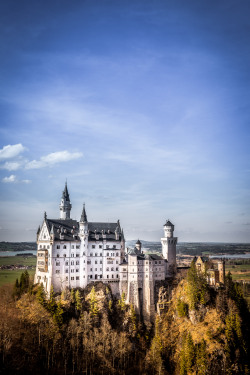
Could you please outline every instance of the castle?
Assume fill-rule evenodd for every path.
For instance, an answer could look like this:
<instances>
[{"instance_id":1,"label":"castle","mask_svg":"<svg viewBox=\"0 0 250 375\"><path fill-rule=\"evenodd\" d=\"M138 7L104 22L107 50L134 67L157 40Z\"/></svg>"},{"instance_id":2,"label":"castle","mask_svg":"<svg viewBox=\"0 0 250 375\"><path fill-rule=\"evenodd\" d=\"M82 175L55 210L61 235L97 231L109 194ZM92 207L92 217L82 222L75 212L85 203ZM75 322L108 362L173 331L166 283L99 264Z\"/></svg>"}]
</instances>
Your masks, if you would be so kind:
<instances>
[{"instance_id":1,"label":"castle","mask_svg":"<svg viewBox=\"0 0 250 375\"><path fill-rule=\"evenodd\" d=\"M113 294L118 297L124 295L127 303L133 303L137 313L149 318L154 315L156 307L156 287L174 275L176 271L176 249L177 239L174 235L174 225L168 220L164 226L164 236L161 240L162 246L162 256L153 254L147 255L143 254L139 239L132 251L125 250L125 238L119 220L114 223L88 222L84 204L79 222L70 218L70 212L72 207L66 182L60 205L60 219L48 219L45 212L42 225L37 232L37 264L34 282L43 284L45 290L49 295L52 285L56 293L68 288L83 288L91 282L102 282L110 285Z\"/></svg>"}]
</instances>

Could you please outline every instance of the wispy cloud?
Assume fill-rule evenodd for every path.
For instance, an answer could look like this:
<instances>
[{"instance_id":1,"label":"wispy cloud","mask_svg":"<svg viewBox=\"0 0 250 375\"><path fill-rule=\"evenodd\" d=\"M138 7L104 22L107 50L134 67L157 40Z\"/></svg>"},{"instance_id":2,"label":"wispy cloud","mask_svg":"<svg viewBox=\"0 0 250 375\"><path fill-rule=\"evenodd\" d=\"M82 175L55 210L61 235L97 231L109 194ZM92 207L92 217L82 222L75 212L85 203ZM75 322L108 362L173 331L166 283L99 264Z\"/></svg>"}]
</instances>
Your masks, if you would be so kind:
<instances>
[{"instance_id":1,"label":"wispy cloud","mask_svg":"<svg viewBox=\"0 0 250 375\"><path fill-rule=\"evenodd\" d=\"M78 152L72 153L66 150L63 151L55 152L54 152L40 158L40 160L34 160L27 163L25 167L27 169L38 169L54 165L63 162L67 162L71 160L77 159L83 156L82 152Z\"/></svg>"},{"instance_id":2,"label":"wispy cloud","mask_svg":"<svg viewBox=\"0 0 250 375\"><path fill-rule=\"evenodd\" d=\"M0 167L1 169L5 169L10 171L14 171L20 169L22 165L22 163L18 161L14 161L10 162L6 162L1 166Z\"/></svg>"},{"instance_id":3,"label":"wispy cloud","mask_svg":"<svg viewBox=\"0 0 250 375\"><path fill-rule=\"evenodd\" d=\"M4 177L2 180L3 183L21 183L28 184L32 181L27 179L22 180L18 180L16 176L17 175L11 175L8 177Z\"/></svg>"},{"instance_id":4,"label":"wispy cloud","mask_svg":"<svg viewBox=\"0 0 250 375\"><path fill-rule=\"evenodd\" d=\"M8 177L4 177L2 180L2 182L7 183L16 183L17 181L16 177L15 175L11 175Z\"/></svg>"},{"instance_id":5,"label":"wispy cloud","mask_svg":"<svg viewBox=\"0 0 250 375\"><path fill-rule=\"evenodd\" d=\"M4 146L0 151L0 160L4 160L16 157L17 156L25 150L25 148L20 142L19 144L11 145Z\"/></svg>"}]
</instances>

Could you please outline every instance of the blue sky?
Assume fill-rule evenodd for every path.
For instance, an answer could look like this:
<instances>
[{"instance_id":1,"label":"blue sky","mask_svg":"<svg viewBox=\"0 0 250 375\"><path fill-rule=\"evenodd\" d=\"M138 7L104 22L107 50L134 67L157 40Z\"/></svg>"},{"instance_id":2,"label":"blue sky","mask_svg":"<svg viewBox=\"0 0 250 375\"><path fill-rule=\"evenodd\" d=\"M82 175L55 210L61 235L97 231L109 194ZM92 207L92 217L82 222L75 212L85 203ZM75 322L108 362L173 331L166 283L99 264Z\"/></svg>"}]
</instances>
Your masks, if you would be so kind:
<instances>
[{"instance_id":1,"label":"blue sky","mask_svg":"<svg viewBox=\"0 0 250 375\"><path fill-rule=\"evenodd\" d=\"M250 242L250 130L249 126L250 110L250 40L249 1L191 0L142 0L80 0L20 1L9 0L0 4L0 143L0 240L13 241L35 240L36 229L41 223L45 209L49 218L58 218L61 194L67 178L72 205L72 217L79 220L83 201L90 221L116 221L119 217L127 239L159 240L163 233L162 227L168 217L175 225L175 231L181 241L201 241Z\"/></svg>"}]
</instances>

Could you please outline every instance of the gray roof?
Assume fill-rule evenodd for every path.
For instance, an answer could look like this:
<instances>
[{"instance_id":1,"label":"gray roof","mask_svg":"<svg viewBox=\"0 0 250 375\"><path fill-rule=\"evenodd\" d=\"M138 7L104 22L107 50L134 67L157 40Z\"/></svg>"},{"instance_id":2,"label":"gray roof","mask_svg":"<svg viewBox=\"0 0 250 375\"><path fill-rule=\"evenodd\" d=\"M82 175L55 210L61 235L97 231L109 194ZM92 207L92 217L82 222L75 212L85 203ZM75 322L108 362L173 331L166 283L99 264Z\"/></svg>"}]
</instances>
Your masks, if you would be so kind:
<instances>
[{"instance_id":1,"label":"gray roof","mask_svg":"<svg viewBox=\"0 0 250 375\"><path fill-rule=\"evenodd\" d=\"M85 208L85 204L84 203L82 213L80 221L83 222L87 222L87 217Z\"/></svg>"},{"instance_id":2,"label":"gray roof","mask_svg":"<svg viewBox=\"0 0 250 375\"><path fill-rule=\"evenodd\" d=\"M62 194L62 199L63 197L66 201L70 201L69 195L67 187L67 183L66 181L64 190Z\"/></svg>"},{"instance_id":3,"label":"gray roof","mask_svg":"<svg viewBox=\"0 0 250 375\"><path fill-rule=\"evenodd\" d=\"M79 229L79 225L77 221L76 220L68 219L46 219L46 221L48 228L48 229L50 233L53 227L54 236L54 240L56 241L60 241L60 235L61 233L64 237L64 241L80 240L79 239L78 235Z\"/></svg>"},{"instance_id":4,"label":"gray roof","mask_svg":"<svg viewBox=\"0 0 250 375\"><path fill-rule=\"evenodd\" d=\"M50 234L53 226L54 238L55 241L60 241L60 232L64 237L63 241L81 240L78 236L79 230L79 224L76 220L70 219L47 219L46 217L45 221L48 227ZM99 235L100 240L102 240L104 235L106 235L105 240L109 241L120 241L124 239L123 234L121 230L119 222L115 223L90 222L89 222L88 223L88 228L89 232L88 239L90 241L96 241L96 235ZM116 240L116 232L118 235L118 239Z\"/></svg>"},{"instance_id":5,"label":"gray roof","mask_svg":"<svg viewBox=\"0 0 250 375\"><path fill-rule=\"evenodd\" d=\"M175 226L169 221L171 220L167 220L164 226Z\"/></svg>"}]
</instances>

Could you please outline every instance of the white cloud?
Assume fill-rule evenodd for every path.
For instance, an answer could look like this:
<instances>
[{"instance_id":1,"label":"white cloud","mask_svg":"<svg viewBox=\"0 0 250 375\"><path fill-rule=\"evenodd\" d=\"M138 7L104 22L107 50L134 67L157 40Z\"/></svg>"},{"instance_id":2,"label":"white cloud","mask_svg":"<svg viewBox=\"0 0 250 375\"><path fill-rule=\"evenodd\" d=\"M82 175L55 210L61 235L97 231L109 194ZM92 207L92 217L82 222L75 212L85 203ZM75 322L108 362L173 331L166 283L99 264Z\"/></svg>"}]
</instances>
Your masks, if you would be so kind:
<instances>
[{"instance_id":1,"label":"white cloud","mask_svg":"<svg viewBox=\"0 0 250 375\"><path fill-rule=\"evenodd\" d=\"M10 175L9 177L5 177L1 180L5 183L13 183L17 182L16 176L15 175Z\"/></svg>"},{"instance_id":2,"label":"white cloud","mask_svg":"<svg viewBox=\"0 0 250 375\"><path fill-rule=\"evenodd\" d=\"M53 165L58 163L65 162L72 160L77 159L83 156L84 155L80 152L70 153L69 151L65 150L64 151L54 152L40 158L40 160L35 160L31 161L26 164L26 169L37 169Z\"/></svg>"},{"instance_id":3,"label":"white cloud","mask_svg":"<svg viewBox=\"0 0 250 375\"><path fill-rule=\"evenodd\" d=\"M11 158L15 157L21 153L25 150L25 148L22 144L18 143L20 144L12 145L8 145L3 147L0 151L0 160L10 159Z\"/></svg>"},{"instance_id":4,"label":"white cloud","mask_svg":"<svg viewBox=\"0 0 250 375\"><path fill-rule=\"evenodd\" d=\"M13 161L15 162L6 162L1 166L0 167L1 169L5 169L11 171L17 170L21 167L21 163L19 162Z\"/></svg>"}]
</instances>

